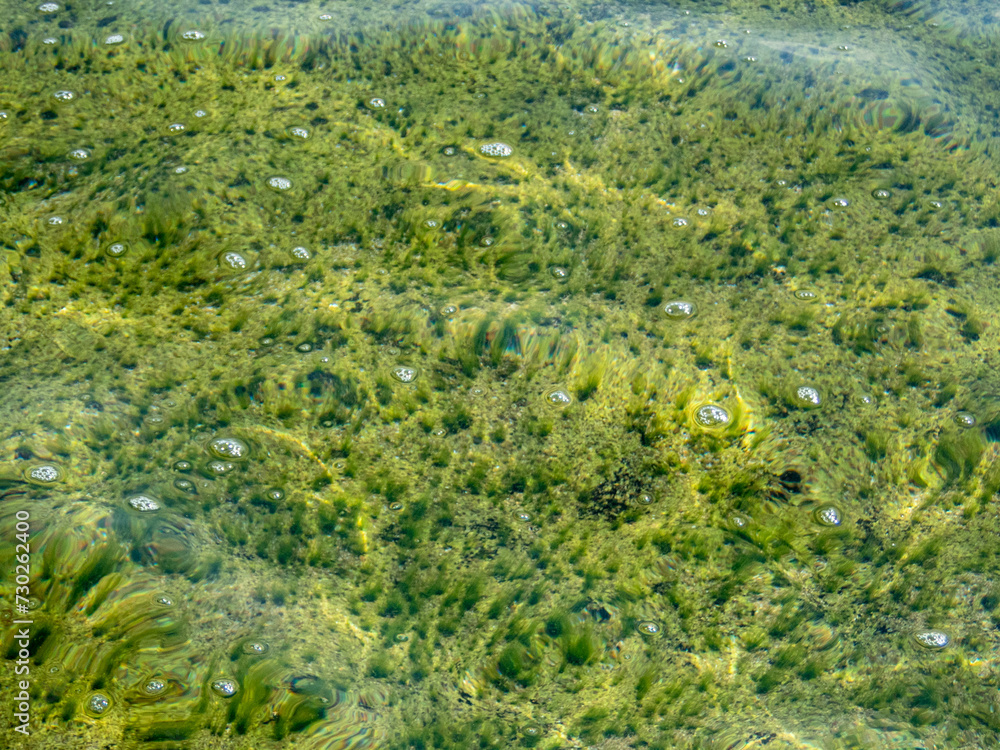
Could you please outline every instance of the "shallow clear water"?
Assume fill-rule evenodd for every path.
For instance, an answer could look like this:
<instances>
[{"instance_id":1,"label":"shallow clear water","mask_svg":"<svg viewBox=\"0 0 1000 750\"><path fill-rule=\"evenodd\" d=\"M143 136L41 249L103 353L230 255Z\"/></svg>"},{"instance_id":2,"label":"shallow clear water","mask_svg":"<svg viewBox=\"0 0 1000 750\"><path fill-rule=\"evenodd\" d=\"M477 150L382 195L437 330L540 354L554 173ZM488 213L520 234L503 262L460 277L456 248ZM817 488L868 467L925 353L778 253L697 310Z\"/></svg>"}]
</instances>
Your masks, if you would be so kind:
<instances>
[{"instance_id":1,"label":"shallow clear water","mask_svg":"<svg viewBox=\"0 0 1000 750\"><path fill-rule=\"evenodd\" d=\"M146 2L0 3L0 602L3 748L231 749L634 748L989 748L998 744L1000 385L997 378L1000 216L997 188L997 10L987 2L562 3Z\"/></svg>"}]
</instances>

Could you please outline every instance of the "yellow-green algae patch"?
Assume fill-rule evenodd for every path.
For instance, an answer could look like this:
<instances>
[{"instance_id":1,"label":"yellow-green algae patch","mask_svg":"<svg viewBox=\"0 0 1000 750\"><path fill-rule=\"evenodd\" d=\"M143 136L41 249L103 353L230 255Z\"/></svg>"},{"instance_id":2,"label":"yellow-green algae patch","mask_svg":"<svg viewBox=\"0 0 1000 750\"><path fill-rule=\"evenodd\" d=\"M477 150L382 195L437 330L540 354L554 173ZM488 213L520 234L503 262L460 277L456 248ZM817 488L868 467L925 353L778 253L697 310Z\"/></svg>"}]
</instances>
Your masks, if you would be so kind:
<instances>
[{"instance_id":1,"label":"yellow-green algae patch","mask_svg":"<svg viewBox=\"0 0 1000 750\"><path fill-rule=\"evenodd\" d=\"M5 10L0 46L0 426L0 562L13 571L16 521L30 517L30 604L16 612L12 578L2 580L3 705L14 702L15 619L31 613L31 737L0 725L4 748L478 748L989 747L998 741L997 564L1000 415L996 369L1000 219L992 134L1000 102L986 82L997 39L971 22L941 23L929 3L847 7L786 2L771 7L409 3L397 8L299 2L285 10L222 4L168 12L157 6Z\"/></svg>"}]
</instances>

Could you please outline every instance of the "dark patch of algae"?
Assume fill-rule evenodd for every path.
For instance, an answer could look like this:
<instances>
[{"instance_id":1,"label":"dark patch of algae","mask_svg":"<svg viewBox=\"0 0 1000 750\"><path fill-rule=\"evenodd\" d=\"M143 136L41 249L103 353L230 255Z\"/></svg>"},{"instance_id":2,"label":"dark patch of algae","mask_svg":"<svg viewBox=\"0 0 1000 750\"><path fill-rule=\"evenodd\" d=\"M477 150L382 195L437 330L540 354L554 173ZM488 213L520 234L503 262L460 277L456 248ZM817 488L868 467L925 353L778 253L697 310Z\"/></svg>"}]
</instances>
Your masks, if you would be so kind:
<instances>
[{"instance_id":1,"label":"dark patch of algae","mask_svg":"<svg viewBox=\"0 0 1000 750\"><path fill-rule=\"evenodd\" d=\"M44 12L22 3L3 11L0 106L0 379L4 748L661 748L984 748L999 742L997 559L1000 415L996 370L1000 215L991 140L1000 101L987 81L999 51L988 29L939 22L934 5L780 5L757 11L718 6L638 7L408 4L395 9L300 3L281 13L209 4L157 21L124 3ZM30 515L30 738L15 732L14 538L17 513Z\"/></svg>"}]
</instances>

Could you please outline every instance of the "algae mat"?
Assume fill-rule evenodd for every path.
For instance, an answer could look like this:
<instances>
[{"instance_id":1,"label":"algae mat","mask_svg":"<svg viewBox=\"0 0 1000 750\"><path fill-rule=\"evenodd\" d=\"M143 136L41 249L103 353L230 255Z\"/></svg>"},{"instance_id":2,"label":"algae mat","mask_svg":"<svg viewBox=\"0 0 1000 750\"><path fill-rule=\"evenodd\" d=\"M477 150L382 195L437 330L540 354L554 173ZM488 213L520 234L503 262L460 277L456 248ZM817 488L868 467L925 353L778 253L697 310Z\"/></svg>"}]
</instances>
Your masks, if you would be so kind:
<instances>
[{"instance_id":1,"label":"algae mat","mask_svg":"<svg viewBox=\"0 0 1000 750\"><path fill-rule=\"evenodd\" d=\"M413 750L484 748L986 748L1000 743L998 700L1000 485L998 95L996 18L989 3L490 3L218 2L3 3L0 20L0 578L3 748Z\"/></svg>"}]
</instances>

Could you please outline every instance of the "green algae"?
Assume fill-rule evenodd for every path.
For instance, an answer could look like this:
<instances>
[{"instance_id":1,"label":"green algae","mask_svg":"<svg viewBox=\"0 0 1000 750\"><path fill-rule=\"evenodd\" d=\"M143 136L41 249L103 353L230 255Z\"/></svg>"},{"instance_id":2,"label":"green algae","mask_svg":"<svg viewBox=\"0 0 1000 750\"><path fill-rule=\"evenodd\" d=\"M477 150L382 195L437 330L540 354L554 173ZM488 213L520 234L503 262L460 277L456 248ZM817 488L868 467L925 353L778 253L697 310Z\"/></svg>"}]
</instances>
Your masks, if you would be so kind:
<instances>
[{"instance_id":1,"label":"green algae","mask_svg":"<svg viewBox=\"0 0 1000 750\"><path fill-rule=\"evenodd\" d=\"M581 7L439 5L343 12L319 24L326 7L302 2L267 30L264 11L222 6L169 23L140 4L100 18L81 8L53 45L42 45L25 10L11 11L0 51L10 77L0 100L1 281L4 534L20 509L33 517L33 738L9 734L12 748L113 740L123 747L467 748L472 747L884 747L902 741L985 747L996 741L995 591L996 391L996 185L985 74L962 54L993 60L996 41L970 27L897 28L931 6L847 8L821 4L797 27L779 20L797 2L715 18L703 5ZM947 632L947 648L921 649L914 632ZM909 48L935 51L908 66L892 62ZM156 497L156 511L137 513L129 497ZM31 468L58 466L58 481L36 481ZM212 450L216 439L238 439L247 451ZM676 300L694 303L695 316L670 314ZM152 676L167 686L154 697L140 691ZM106 711L87 711L94 693L109 698ZM17 651L5 630L6 671ZM817 523L830 506L841 523Z\"/></svg>"}]
</instances>

